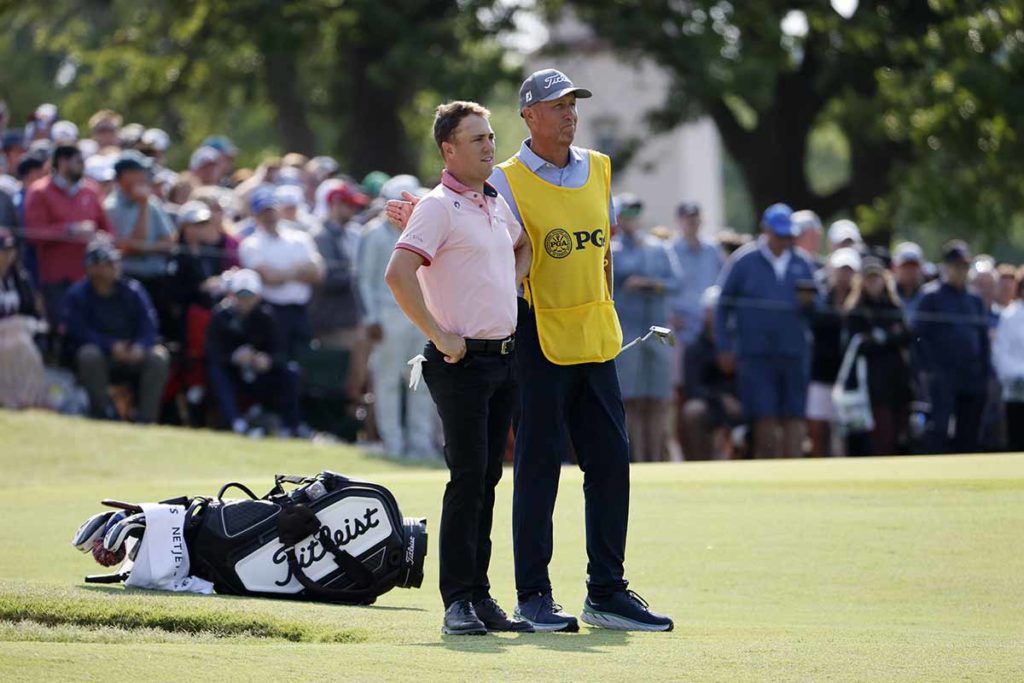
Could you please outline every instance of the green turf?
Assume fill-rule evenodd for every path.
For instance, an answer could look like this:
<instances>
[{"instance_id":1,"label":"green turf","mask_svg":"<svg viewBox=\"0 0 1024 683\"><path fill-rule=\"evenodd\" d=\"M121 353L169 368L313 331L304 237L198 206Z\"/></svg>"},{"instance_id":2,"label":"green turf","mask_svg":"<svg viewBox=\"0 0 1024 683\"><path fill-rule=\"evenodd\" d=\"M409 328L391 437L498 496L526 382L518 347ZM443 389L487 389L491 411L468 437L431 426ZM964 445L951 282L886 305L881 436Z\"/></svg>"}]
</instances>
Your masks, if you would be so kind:
<instances>
[{"instance_id":1,"label":"green turf","mask_svg":"<svg viewBox=\"0 0 1024 683\"><path fill-rule=\"evenodd\" d=\"M99 424L34 413L0 413L0 510L4 514L0 560L0 680L320 680L903 680L1022 680L1024 674L1024 455L814 461L669 464L634 467L627 571L633 586L658 609L674 615L678 627L670 634L628 634L582 629L581 633L442 638L437 579L436 530L445 471L374 459L342 447L250 440L205 432ZM432 536L424 590L393 590L372 607L359 608L222 597L168 595L84 585L80 577L101 569L69 545L71 534L104 496L146 501L182 494L209 494L233 478L264 492L275 472L310 473L326 468L373 479L392 488L407 515L427 515ZM577 613L585 594L581 474L566 468L556 515L556 553L551 571L558 600ZM511 609L513 591L510 522L510 476L498 489L491 579L496 597Z\"/></svg>"}]
</instances>

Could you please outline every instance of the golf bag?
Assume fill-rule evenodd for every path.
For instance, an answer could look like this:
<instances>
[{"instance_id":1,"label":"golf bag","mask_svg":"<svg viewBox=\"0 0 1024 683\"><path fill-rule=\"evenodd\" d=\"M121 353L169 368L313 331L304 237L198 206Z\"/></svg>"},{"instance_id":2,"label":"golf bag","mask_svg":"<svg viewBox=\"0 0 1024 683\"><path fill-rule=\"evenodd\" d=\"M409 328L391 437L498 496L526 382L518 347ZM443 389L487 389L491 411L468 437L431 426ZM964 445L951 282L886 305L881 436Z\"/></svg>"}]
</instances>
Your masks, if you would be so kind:
<instances>
[{"instance_id":1,"label":"golf bag","mask_svg":"<svg viewBox=\"0 0 1024 683\"><path fill-rule=\"evenodd\" d=\"M378 596L396 587L420 587L423 579L423 565L427 547L426 520L402 517L395 498L384 486L353 480L327 470L313 477L277 475L273 489L260 499L241 483L224 484L216 498L184 498L164 502L186 506L184 533L192 575L212 583L217 593L356 604L372 604ZM104 544L110 552L124 535L117 524L104 534ZM224 499L224 493L233 488L244 492L248 499ZM86 552L87 532L80 531L73 544ZM91 579L95 581L123 580L125 572ZM297 486L286 491L285 483Z\"/></svg>"}]
</instances>

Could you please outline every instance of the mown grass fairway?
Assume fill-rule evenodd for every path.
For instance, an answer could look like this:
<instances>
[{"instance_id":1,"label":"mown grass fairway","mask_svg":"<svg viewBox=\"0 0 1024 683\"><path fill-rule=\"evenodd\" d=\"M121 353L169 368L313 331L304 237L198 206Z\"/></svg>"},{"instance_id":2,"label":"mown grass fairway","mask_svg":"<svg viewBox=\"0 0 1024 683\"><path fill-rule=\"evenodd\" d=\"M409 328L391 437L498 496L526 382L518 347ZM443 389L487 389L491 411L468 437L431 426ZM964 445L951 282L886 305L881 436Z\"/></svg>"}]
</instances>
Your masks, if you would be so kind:
<instances>
[{"instance_id":1,"label":"mown grass fairway","mask_svg":"<svg viewBox=\"0 0 1024 683\"><path fill-rule=\"evenodd\" d=\"M3 526L0 560L0 680L200 680L723 680L1024 680L1024 455L648 465L634 467L627 570L633 587L678 623L670 634L628 634L590 630L569 634L443 638L440 634L441 607L437 591L437 521L446 471L383 461L340 447L241 439L212 433L92 423L39 414L0 413L0 504ZM82 576L103 570L68 544L72 533L103 497L148 501L183 494L212 494L226 481L239 480L262 494L277 472L307 474L327 468L381 482L393 490L405 514L428 516L431 541L424 589L391 591L373 607L357 608L251 599L170 595L84 585ZM578 613L585 593L581 474L566 468L556 517L555 598ZM498 601L511 610L514 596L510 528L511 472L507 469L497 501L491 578Z\"/></svg>"}]
</instances>

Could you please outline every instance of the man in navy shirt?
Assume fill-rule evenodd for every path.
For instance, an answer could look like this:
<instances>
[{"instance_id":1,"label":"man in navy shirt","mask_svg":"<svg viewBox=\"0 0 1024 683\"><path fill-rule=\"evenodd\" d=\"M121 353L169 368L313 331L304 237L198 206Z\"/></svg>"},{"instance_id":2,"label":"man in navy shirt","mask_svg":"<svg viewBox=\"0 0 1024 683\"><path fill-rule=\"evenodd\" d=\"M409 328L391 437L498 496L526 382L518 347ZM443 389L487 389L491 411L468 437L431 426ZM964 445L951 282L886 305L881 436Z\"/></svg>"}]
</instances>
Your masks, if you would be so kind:
<instances>
[{"instance_id":1,"label":"man in navy shirt","mask_svg":"<svg viewBox=\"0 0 1024 683\"><path fill-rule=\"evenodd\" d=\"M91 413L95 417L108 418L114 415L108 391L111 380L130 380L137 384L137 422L154 423L158 416L161 397L170 366L167 350L157 344L157 327L155 311L146 292L138 282L119 277L120 253L108 239L96 239L88 245L86 252L86 277L71 286L63 299L63 316L79 376L89 396Z\"/></svg>"},{"instance_id":2,"label":"man in navy shirt","mask_svg":"<svg viewBox=\"0 0 1024 683\"><path fill-rule=\"evenodd\" d=\"M813 265L793 246L797 230L792 220L792 210L786 204L775 204L764 211L761 224L764 233L758 240L739 249L728 261L720 279L721 291L715 325L722 369L726 373L736 372L738 390L745 414L754 424L754 453L757 458L799 457L802 453L806 399L809 376L809 335L807 319L802 312L798 289L813 286Z\"/></svg>"},{"instance_id":3,"label":"man in navy shirt","mask_svg":"<svg viewBox=\"0 0 1024 683\"><path fill-rule=\"evenodd\" d=\"M941 282L929 284L923 291L913 323L918 340L919 357L932 405L932 414L926 437L927 450L934 453L967 452L977 451L981 419L985 406L991 356L987 312L981 298L967 291L967 282L971 259L970 249L962 240L952 240L945 245L943 252L943 277ZM955 416L955 435L949 439L950 419Z\"/></svg>"}]
</instances>

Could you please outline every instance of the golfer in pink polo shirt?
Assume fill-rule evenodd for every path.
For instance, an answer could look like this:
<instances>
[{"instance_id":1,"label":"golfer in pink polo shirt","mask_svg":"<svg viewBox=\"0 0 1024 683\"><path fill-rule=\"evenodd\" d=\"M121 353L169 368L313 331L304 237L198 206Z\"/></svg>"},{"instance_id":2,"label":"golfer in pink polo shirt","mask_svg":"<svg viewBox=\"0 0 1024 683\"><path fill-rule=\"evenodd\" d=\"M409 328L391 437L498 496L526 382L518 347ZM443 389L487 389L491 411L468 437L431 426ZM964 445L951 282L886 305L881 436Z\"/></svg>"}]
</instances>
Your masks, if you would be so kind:
<instances>
[{"instance_id":1,"label":"golfer in pink polo shirt","mask_svg":"<svg viewBox=\"0 0 1024 683\"><path fill-rule=\"evenodd\" d=\"M474 102L454 102L438 106L433 133L445 163L441 184L419 201L394 251L386 273L387 282L404 313L427 337L423 375L442 420L450 479L444 493L440 532L440 590L445 605L444 634L482 634L488 631L533 631L529 623L509 618L491 596L487 573L491 552L490 536L495 488L502 475L502 460L517 393L513 378L512 357L517 319L516 288L528 271L532 254L528 238L503 198L486 182L493 167L495 147L488 111Z\"/></svg>"}]
</instances>

